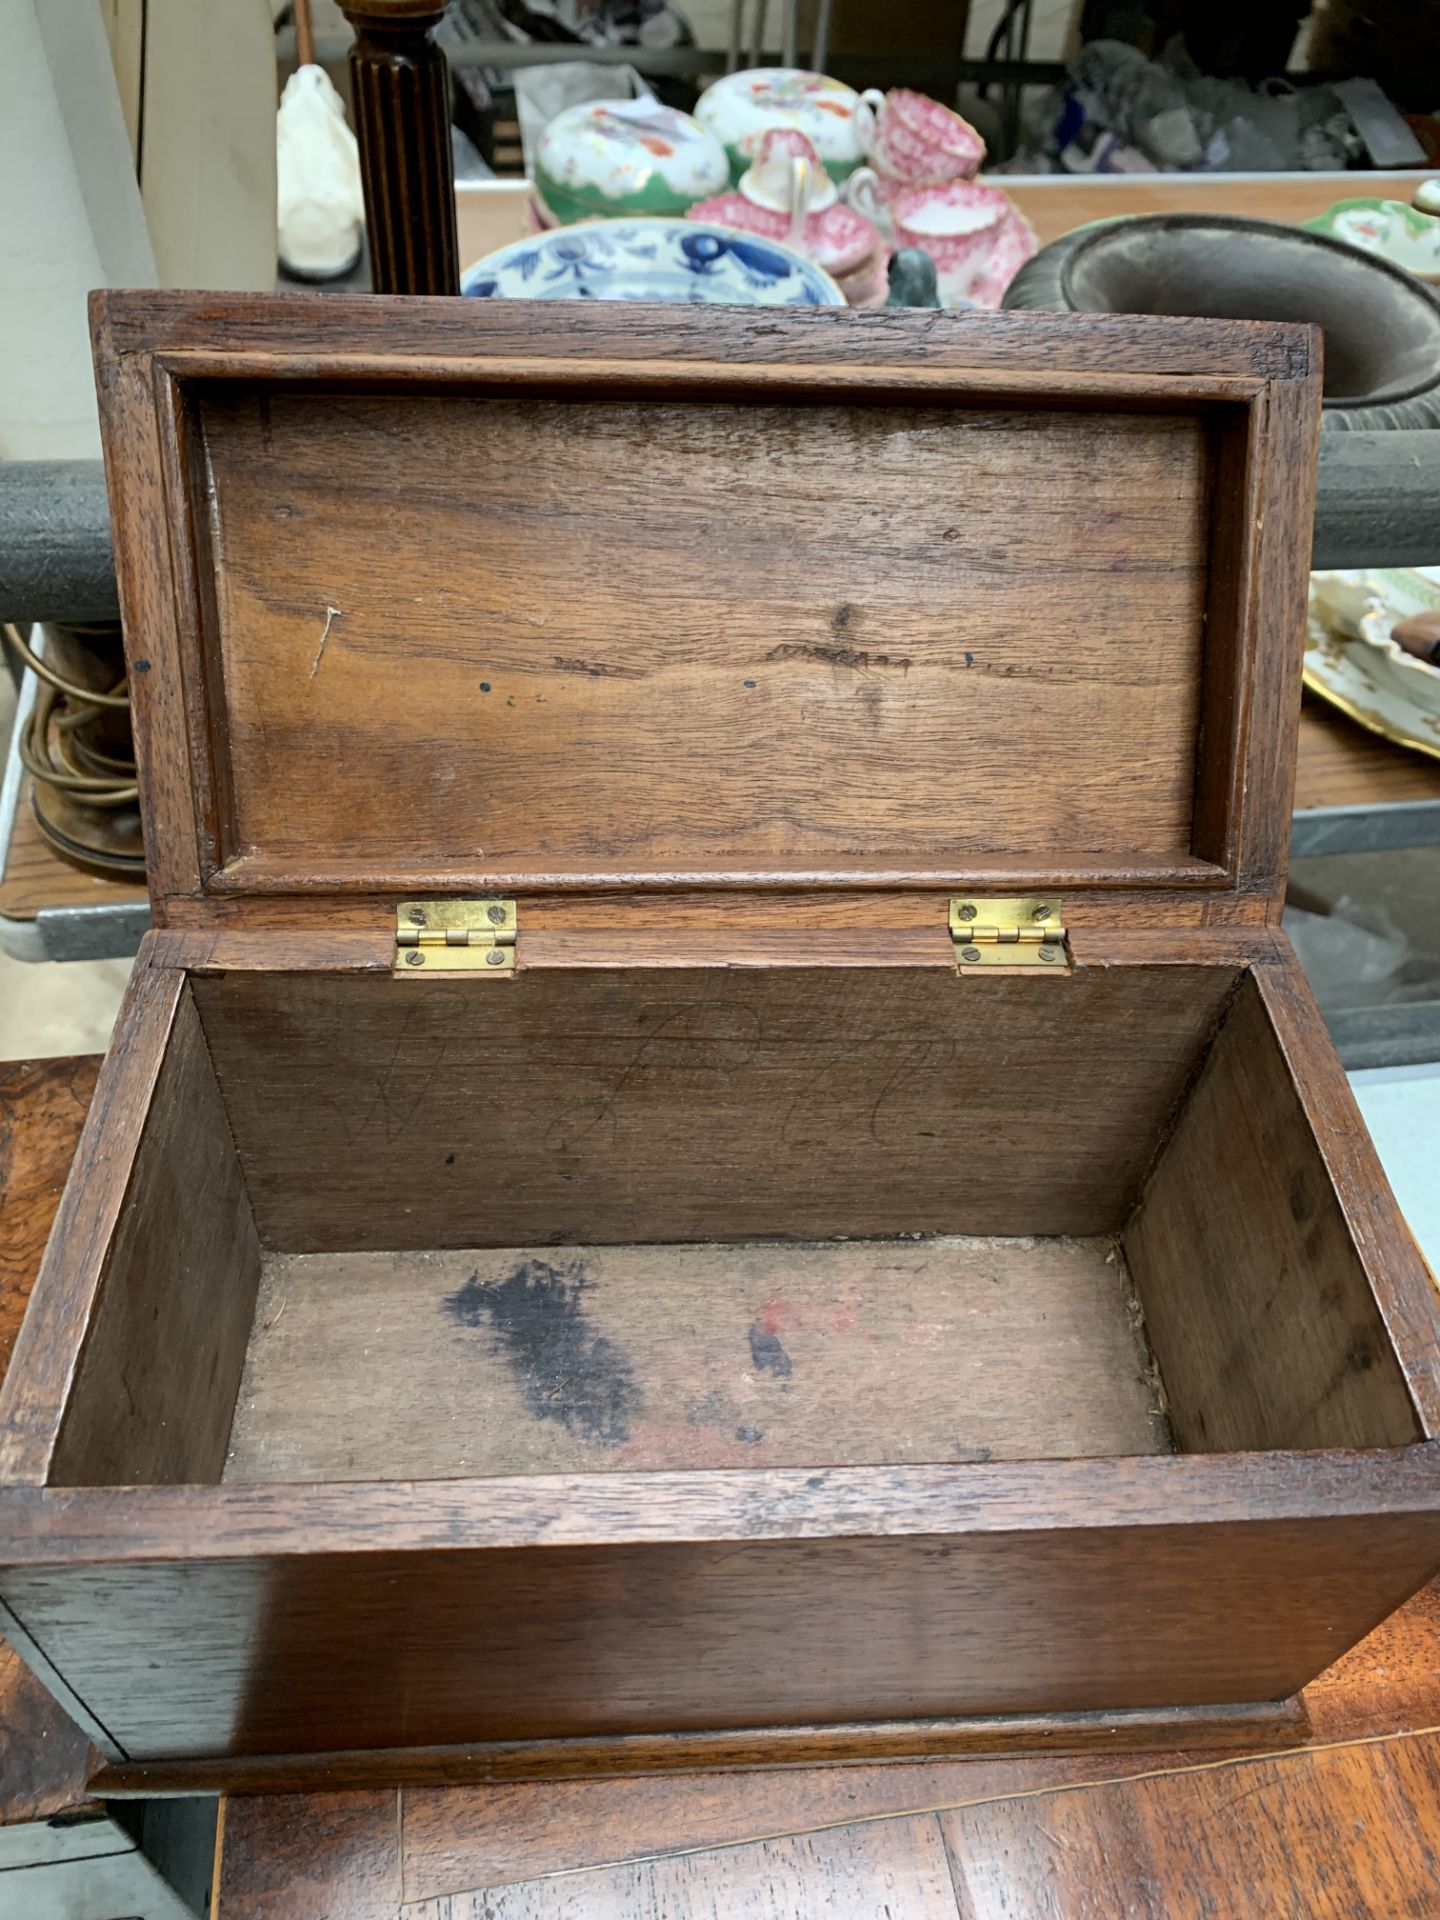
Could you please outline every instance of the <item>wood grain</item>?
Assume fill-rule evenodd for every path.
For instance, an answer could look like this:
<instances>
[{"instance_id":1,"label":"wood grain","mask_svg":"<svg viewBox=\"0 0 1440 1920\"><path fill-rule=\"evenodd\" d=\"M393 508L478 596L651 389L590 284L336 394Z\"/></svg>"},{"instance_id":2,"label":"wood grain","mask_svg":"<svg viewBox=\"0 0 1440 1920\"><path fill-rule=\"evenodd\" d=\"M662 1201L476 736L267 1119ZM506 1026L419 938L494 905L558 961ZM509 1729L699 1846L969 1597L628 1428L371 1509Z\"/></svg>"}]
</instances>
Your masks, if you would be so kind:
<instances>
[{"instance_id":1,"label":"wood grain","mask_svg":"<svg viewBox=\"0 0 1440 1920\"><path fill-rule=\"evenodd\" d=\"M834 1764L880 1768L973 1756L1061 1755L1147 1753L1180 1741L1200 1752L1272 1751L1303 1734L1306 1720L1297 1699L1220 1707L1196 1706L853 1722L705 1733L548 1738L542 1742L496 1742L200 1759L130 1759L112 1753L90 1782L106 1798L192 1796L228 1792L247 1796L291 1795L323 1784L326 1790L444 1786L674 1777L814 1769Z\"/></svg>"},{"instance_id":2,"label":"wood grain","mask_svg":"<svg viewBox=\"0 0 1440 1920\"><path fill-rule=\"evenodd\" d=\"M116 1021L122 1040L107 1055L26 1315L15 1342L11 1366L0 1386L0 1482L42 1484L47 1475L65 1403L85 1341L105 1262L128 1191L132 1164L144 1130L170 1031L183 991L183 974L149 967L143 947Z\"/></svg>"},{"instance_id":3,"label":"wood grain","mask_svg":"<svg viewBox=\"0 0 1440 1920\"><path fill-rule=\"evenodd\" d=\"M1132 1914L1147 1920L1251 1920L1256 1913L1304 1915L1306 1920L1389 1920L1393 1915L1424 1915L1433 1903L1436 1851L1440 1844L1440 1742L1433 1738L1368 1748L1288 1756L1212 1773L1199 1772L979 1807L942 1815L962 1920L998 1920L1019 1914Z\"/></svg>"},{"instance_id":4,"label":"wood grain","mask_svg":"<svg viewBox=\"0 0 1440 1920\"><path fill-rule=\"evenodd\" d=\"M242 1801L223 1801L213 1919L238 1920L365 1920L397 1920L404 1891L399 1856L400 1806L398 1789L384 1787L342 1794L321 1794L291 1803L270 1799L262 1845L252 1809ZM233 1898L225 1891L225 1880L238 1889ZM293 1804L293 1822L285 1817Z\"/></svg>"},{"instance_id":5,"label":"wood grain","mask_svg":"<svg viewBox=\"0 0 1440 1920\"><path fill-rule=\"evenodd\" d=\"M1325 172L1245 175L1192 173L1176 175L1029 178L1005 175L995 181L1034 227L1042 246L1090 222L1139 214L1212 213L1298 224L1318 216L1352 192L1355 182L1346 172ZM1424 175L1418 170L1366 173L1366 193L1409 203Z\"/></svg>"},{"instance_id":6,"label":"wood grain","mask_svg":"<svg viewBox=\"0 0 1440 1920\"><path fill-rule=\"evenodd\" d=\"M1254 969L1253 977L1324 1164L1325 1180L1339 1199L1347 1231L1362 1256L1372 1292L1424 1435L1440 1434L1440 1286L1416 1244L1393 1193L1347 1077L1331 1043L1306 977L1283 935L1275 961Z\"/></svg>"},{"instance_id":7,"label":"wood grain","mask_svg":"<svg viewBox=\"0 0 1440 1920\"><path fill-rule=\"evenodd\" d=\"M360 156L373 289L377 294L459 294L459 278L448 71L445 57L431 34L444 12L443 0L345 0L343 10L356 35L349 52L351 94Z\"/></svg>"},{"instance_id":8,"label":"wood grain","mask_svg":"<svg viewBox=\"0 0 1440 1920\"><path fill-rule=\"evenodd\" d=\"M843 362L822 352L840 336L797 315L754 325L718 309L670 321L664 347L647 315L532 314L523 335L481 303L389 304L383 354L363 307L330 302L323 348L302 305L272 302L263 341L248 306L100 297L99 364L117 517L134 514L137 553L159 508L176 528L171 550L128 578L129 627L146 633L141 759L195 757L194 794L157 771L149 805L176 826L155 876L157 901L233 892L624 885L951 885L960 873L1056 868L1079 884L1142 885L1159 900L1196 885L1263 919L1274 905L1286 756L1269 736L1293 728L1291 642L1301 611L1290 535L1305 511L1316 396L1307 336L1294 329L1062 316L982 332L916 315L846 316ZM856 514L830 510L827 447L867 481ZM401 520L408 568L379 567L363 526ZM1211 725L1197 774L1201 615L1208 621ZM1027 775L1036 752L1066 766L1066 808ZM1230 438L1209 429L1225 410L1249 414L1243 486ZM1087 610L1059 653L1036 644L1062 604ZM1028 772L997 808L989 765L1015 762ZM308 777L317 721L335 744L324 782ZM636 562L616 600L607 559L621 544ZM443 783L472 762L488 772L452 798ZM1213 581L1207 559L1219 526L1234 537ZM380 681L413 654L402 701ZM446 580L429 585L422 557L445 550ZM1064 483L1069 453L1091 477L1083 492ZM379 471L390 475L372 513L357 512ZM1104 629L1134 634L1122 650L1093 639ZM471 461L471 423L495 458Z\"/></svg>"},{"instance_id":9,"label":"wood grain","mask_svg":"<svg viewBox=\"0 0 1440 1920\"><path fill-rule=\"evenodd\" d=\"M87 1736L69 1719L9 1644L0 1638L0 1828L36 1821L70 1818L100 1809L87 1790L86 1779L96 1759Z\"/></svg>"},{"instance_id":10,"label":"wood grain","mask_svg":"<svg viewBox=\"0 0 1440 1920\"><path fill-rule=\"evenodd\" d=\"M147 898L145 886L101 879L63 861L48 844L35 821L30 801L28 776L22 781L8 846L0 848L0 917L21 922L32 921L41 910L139 904Z\"/></svg>"},{"instance_id":11,"label":"wood grain","mask_svg":"<svg viewBox=\"0 0 1440 1920\"><path fill-rule=\"evenodd\" d=\"M727 1920L820 1920L821 1915L874 1913L895 1920L954 1920L957 1911L944 1842L936 1820L924 1818L813 1835L791 1836L701 1857L683 1855L536 1885L448 1895L406 1904L406 1920L666 1920L678 1914Z\"/></svg>"},{"instance_id":12,"label":"wood grain","mask_svg":"<svg viewBox=\"0 0 1440 1920\"><path fill-rule=\"evenodd\" d=\"M100 1061L93 1056L0 1064L0 1380L5 1374L95 1086Z\"/></svg>"},{"instance_id":13,"label":"wood grain","mask_svg":"<svg viewBox=\"0 0 1440 1920\"><path fill-rule=\"evenodd\" d=\"M4 1373L96 1081L99 1060L88 1057L0 1064L0 1378ZM88 1738L64 1713L10 1645L0 1639L0 1828L99 1812L85 1785L94 1757Z\"/></svg>"},{"instance_id":14,"label":"wood grain","mask_svg":"<svg viewBox=\"0 0 1440 1920\"><path fill-rule=\"evenodd\" d=\"M1209 475L1201 423L1185 417L795 405L294 395L260 390L201 403L218 629L215 640L245 882L348 863L358 883L407 889L441 852L499 873L682 873L962 867L975 855L1169 864L1190 851ZM866 475L863 511L837 512L830 476L847 465ZM1065 772L1063 810L1017 731L1022 710L1026 732ZM384 519L386 547L356 546L355 526ZM1036 649L1083 604L1062 651ZM320 735L333 743L319 782L310 748ZM1069 475L1091 476L1077 514ZM1025 767L996 797L997 769ZM385 448L385 457L356 464L353 449Z\"/></svg>"},{"instance_id":15,"label":"wood grain","mask_svg":"<svg viewBox=\"0 0 1440 1920\"><path fill-rule=\"evenodd\" d=\"M942 969L522 972L505 983L242 973L192 983L264 1242L283 1251L350 1251L411 1244L465 1246L887 1235L912 1232L1087 1235L1117 1230L1235 976L1229 968L1087 968L1067 978L957 975ZM1017 1099L1017 1089L1044 1087L1045 1100Z\"/></svg>"},{"instance_id":16,"label":"wood grain","mask_svg":"<svg viewBox=\"0 0 1440 1920\"><path fill-rule=\"evenodd\" d=\"M1361 807L1440 799L1440 762L1401 748L1369 732L1308 694L1301 715L1295 802L1297 812L1323 807Z\"/></svg>"},{"instance_id":17,"label":"wood grain","mask_svg":"<svg viewBox=\"0 0 1440 1920\"><path fill-rule=\"evenodd\" d=\"M1315 1141L1306 1094L1291 1078L1254 973L1244 979L1195 1086L1190 1092L1124 1239L1167 1390L1176 1441L1190 1450L1402 1445L1422 1432L1359 1249Z\"/></svg>"},{"instance_id":18,"label":"wood grain","mask_svg":"<svg viewBox=\"0 0 1440 1920\"><path fill-rule=\"evenodd\" d=\"M51 1464L50 1484L102 1486L202 1482L220 1477L261 1267L254 1222L198 1017L188 997L179 1006L133 1165L123 1212L105 1261L98 1294Z\"/></svg>"},{"instance_id":19,"label":"wood grain","mask_svg":"<svg viewBox=\"0 0 1440 1920\"><path fill-rule=\"evenodd\" d=\"M500 1777L547 1772L544 1739L750 1729L739 1758L764 1763L763 1728L907 1717L918 1707L951 1717L1276 1700L1295 1691L1415 1589L1436 1566L1435 1477L1427 1448L1394 1455L1222 1456L801 1472L616 1475L366 1488L131 1489L119 1514L113 1492L0 1495L8 1559L2 1592L42 1646L64 1647L65 1675L133 1759L180 1760L338 1750L501 1741L516 1750L473 1757ZM639 1494L655 1544L561 1546L587 1505L622 1509ZM526 1521L545 1544L505 1549L482 1544L522 1486ZM727 1537L706 1541L702 1500L735 1502ZM663 1739L632 1755L617 1747L607 1770L663 1763ZM377 1521L388 1507L408 1544L387 1546ZM153 1662L156 1620L169 1636L165 1662ZM415 1526L429 1508L429 1545Z\"/></svg>"},{"instance_id":20,"label":"wood grain","mask_svg":"<svg viewBox=\"0 0 1440 1920\"><path fill-rule=\"evenodd\" d=\"M739 1844L782 1835L1063 1787L1083 1785L1106 1828L1107 1872L1126 1874L1126 1896L1159 1899L1186 1870L1205 1877L1212 1898L1218 1885L1213 1847L1230 1833L1223 1818L1196 1825L1192 1807L1212 1804L1208 1775L1176 1782L1172 1823L1187 1843L1143 1878L1130 1853L1132 1776L1155 1769L1193 1769L1202 1756L1192 1747L1163 1749L1137 1761L1096 1754L955 1760L899 1767L854 1765L666 1778L554 1782L433 1789L406 1787L396 1795L366 1795L364 1819L341 1819L361 1797L324 1794L230 1799L217 1920L311 1920L322 1911L359 1920L393 1919L394 1906L365 1902L371 1849L393 1847L398 1824L403 1850L399 1879L409 1903L658 1854ZM1304 1692L1314 1742L1368 1738L1435 1724L1440 1717L1440 1588L1432 1585ZM1407 1846L1412 1812L1403 1802L1382 1807L1359 1833L1346 1819L1348 1777L1294 1765L1283 1770L1266 1790L1266 1814L1283 1849L1292 1822L1325 1821L1345 1862ZM1251 1765L1243 1761L1220 1776L1238 1794L1252 1784ZM1040 1845L1051 1799L1030 1802ZM1075 1912L1084 1912L1088 1878L1070 1883ZM1118 1817L1111 1821L1103 1809L1114 1791Z\"/></svg>"},{"instance_id":21,"label":"wood grain","mask_svg":"<svg viewBox=\"0 0 1440 1920\"><path fill-rule=\"evenodd\" d=\"M401 1480L684 1467L766 1467L1165 1452L1170 1441L1133 1291L1114 1241L936 1239L792 1245L571 1247L284 1256L266 1262L225 1468L226 1482Z\"/></svg>"}]
</instances>

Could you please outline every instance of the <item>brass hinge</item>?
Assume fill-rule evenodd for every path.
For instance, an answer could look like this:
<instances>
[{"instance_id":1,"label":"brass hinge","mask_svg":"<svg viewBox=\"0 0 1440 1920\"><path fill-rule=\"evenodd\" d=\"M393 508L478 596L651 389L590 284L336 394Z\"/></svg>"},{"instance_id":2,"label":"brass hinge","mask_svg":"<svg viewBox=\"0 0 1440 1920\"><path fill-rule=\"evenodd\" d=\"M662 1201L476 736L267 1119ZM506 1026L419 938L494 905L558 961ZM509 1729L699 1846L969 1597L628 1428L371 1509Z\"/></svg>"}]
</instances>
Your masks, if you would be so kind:
<instances>
[{"instance_id":1,"label":"brass hinge","mask_svg":"<svg viewBox=\"0 0 1440 1920\"><path fill-rule=\"evenodd\" d=\"M424 902L403 902L397 909L395 975L440 971L463 971L493 974L514 974L516 961L517 911L515 901L494 899L464 900L453 899Z\"/></svg>"},{"instance_id":2,"label":"brass hinge","mask_svg":"<svg viewBox=\"0 0 1440 1920\"><path fill-rule=\"evenodd\" d=\"M962 971L981 966L1020 966L1043 965L1059 971L1071 965L1062 905L1057 898L969 898L950 901L949 924L958 968Z\"/></svg>"}]
</instances>

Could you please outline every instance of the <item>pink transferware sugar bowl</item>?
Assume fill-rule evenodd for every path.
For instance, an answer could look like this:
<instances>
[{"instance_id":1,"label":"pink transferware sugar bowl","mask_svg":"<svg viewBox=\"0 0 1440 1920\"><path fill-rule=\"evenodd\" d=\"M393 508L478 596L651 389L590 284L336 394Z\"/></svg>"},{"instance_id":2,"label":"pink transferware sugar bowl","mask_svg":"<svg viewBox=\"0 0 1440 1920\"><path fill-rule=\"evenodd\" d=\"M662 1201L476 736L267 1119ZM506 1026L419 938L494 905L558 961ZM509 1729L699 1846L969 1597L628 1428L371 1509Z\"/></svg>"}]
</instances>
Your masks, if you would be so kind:
<instances>
[{"instance_id":1,"label":"pink transferware sugar bowl","mask_svg":"<svg viewBox=\"0 0 1440 1920\"><path fill-rule=\"evenodd\" d=\"M852 304L867 304L884 298L885 277L882 235L874 221L848 202L849 196L874 195L874 174L864 168L847 178L843 194L834 184L812 142L795 128L774 128L757 140L755 158L734 191L695 204L686 217L731 227L786 244L810 258L838 281Z\"/></svg>"}]
</instances>

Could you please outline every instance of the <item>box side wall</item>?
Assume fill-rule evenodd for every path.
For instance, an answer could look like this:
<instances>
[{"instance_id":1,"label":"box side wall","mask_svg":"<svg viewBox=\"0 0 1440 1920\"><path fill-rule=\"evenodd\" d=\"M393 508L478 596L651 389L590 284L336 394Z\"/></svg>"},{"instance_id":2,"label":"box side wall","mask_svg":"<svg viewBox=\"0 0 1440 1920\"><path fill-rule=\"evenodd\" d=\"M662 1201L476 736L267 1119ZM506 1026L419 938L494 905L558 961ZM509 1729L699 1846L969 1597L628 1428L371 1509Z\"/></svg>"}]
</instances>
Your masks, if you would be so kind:
<instances>
[{"instance_id":1,"label":"box side wall","mask_svg":"<svg viewBox=\"0 0 1440 1920\"><path fill-rule=\"evenodd\" d=\"M1434 1291L1392 1198L1317 1014L1296 1018L1304 988L1292 961L1247 975L1149 1180L1123 1243L1142 1304L1178 1444L1189 1451L1400 1446L1433 1432L1429 1403L1440 1334Z\"/></svg>"},{"instance_id":2,"label":"box side wall","mask_svg":"<svg viewBox=\"0 0 1440 1920\"><path fill-rule=\"evenodd\" d=\"M182 995L99 1286L50 1467L49 1483L58 1486L208 1483L220 1478L253 1314L261 1256L252 1211L197 1012L188 989Z\"/></svg>"},{"instance_id":3,"label":"box side wall","mask_svg":"<svg viewBox=\"0 0 1440 1920\"><path fill-rule=\"evenodd\" d=\"M1433 1515L1381 1514L996 1534L360 1554L10 1570L0 1578L5 1598L130 1760L259 1755L931 1717L1228 1704L1289 1696L1365 1633L1433 1571L1440 1549Z\"/></svg>"},{"instance_id":4,"label":"box side wall","mask_svg":"<svg viewBox=\"0 0 1440 1920\"><path fill-rule=\"evenodd\" d=\"M174 1029L188 991L183 970L149 965L146 947L142 947L101 1073L0 1395L0 1487L46 1482L66 1405L91 1332L105 1266L128 1200L141 1142L151 1120Z\"/></svg>"},{"instance_id":5,"label":"box side wall","mask_svg":"<svg viewBox=\"0 0 1440 1920\"><path fill-rule=\"evenodd\" d=\"M196 979L193 986L265 1244L286 1251L877 1236L907 1233L1094 1234L1117 1230L1235 976L1231 966L1079 969L1070 977L956 976L952 967L522 969L509 981L254 973Z\"/></svg>"}]
</instances>

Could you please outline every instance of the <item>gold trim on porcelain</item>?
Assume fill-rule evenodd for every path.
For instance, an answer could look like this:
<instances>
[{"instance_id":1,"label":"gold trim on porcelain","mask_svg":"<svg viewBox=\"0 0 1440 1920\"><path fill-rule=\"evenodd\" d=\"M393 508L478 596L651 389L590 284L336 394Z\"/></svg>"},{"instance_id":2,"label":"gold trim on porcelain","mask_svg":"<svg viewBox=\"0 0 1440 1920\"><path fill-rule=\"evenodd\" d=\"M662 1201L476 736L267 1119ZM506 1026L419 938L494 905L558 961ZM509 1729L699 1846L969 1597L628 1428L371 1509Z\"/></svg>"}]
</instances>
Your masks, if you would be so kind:
<instances>
[{"instance_id":1,"label":"gold trim on porcelain","mask_svg":"<svg viewBox=\"0 0 1440 1920\"><path fill-rule=\"evenodd\" d=\"M1326 684L1307 662L1303 668L1303 680L1305 687L1335 707L1349 718L1368 730L1400 746L1417 751L1431 758L1440 759L1440 742L1425 741L1394 725L1377 712L1358 706Z\"/></svg>"}]
</instances>

